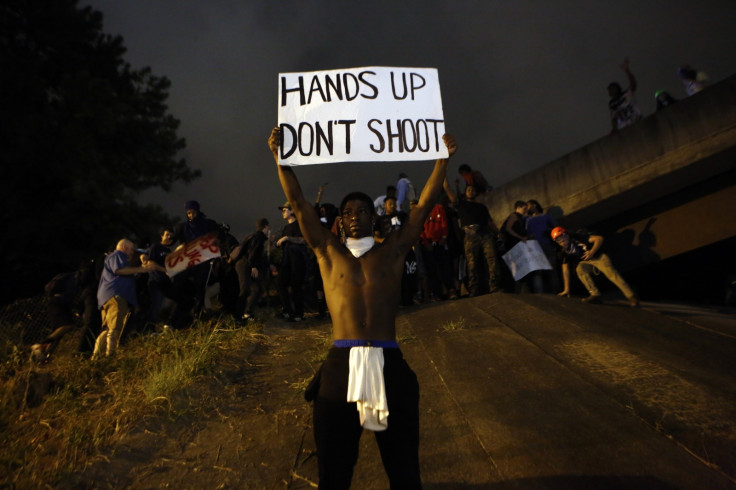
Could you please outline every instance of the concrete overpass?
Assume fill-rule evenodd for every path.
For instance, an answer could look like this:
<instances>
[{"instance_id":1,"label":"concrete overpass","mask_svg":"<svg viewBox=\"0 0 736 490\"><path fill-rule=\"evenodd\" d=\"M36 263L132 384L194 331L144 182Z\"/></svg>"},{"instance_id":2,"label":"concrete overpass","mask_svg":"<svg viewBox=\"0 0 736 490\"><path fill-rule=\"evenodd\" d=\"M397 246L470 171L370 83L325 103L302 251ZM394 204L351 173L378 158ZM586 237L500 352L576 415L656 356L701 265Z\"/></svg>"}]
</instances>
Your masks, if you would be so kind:
<instances>
[{"instance_id":1,"label":"concrete overpass","mask_svg":"<svg viewBox=\"0 0 736 490\"><path fill-rule=\"evenodd\" d=\"M644 119L635 125L602 138L493 190L484 200L498 225L513 211L513 203L518 200L536 199L563 225L571 228L591 227L634 253L627 253L627 260L622 269L633 269L736 237L736 213L732 210L736 197L736 75Z\"/></svg>"}]
</instances>

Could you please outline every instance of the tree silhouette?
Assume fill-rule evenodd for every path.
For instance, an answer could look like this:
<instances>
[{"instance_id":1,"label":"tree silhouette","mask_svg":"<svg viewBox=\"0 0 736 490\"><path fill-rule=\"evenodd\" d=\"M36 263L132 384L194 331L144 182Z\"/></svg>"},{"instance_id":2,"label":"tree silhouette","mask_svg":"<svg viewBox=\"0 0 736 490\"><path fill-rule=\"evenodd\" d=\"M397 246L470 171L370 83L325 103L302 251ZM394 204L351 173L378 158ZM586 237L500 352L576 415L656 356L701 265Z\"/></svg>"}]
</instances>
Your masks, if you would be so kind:
<instances>
[{"instance_id":1,"label":"tree silhouette","mask_svg":"<svg viewBox=\"0 0 736 490\"><path fill-rule=\"evenodd\" d=\"M122 37L103 33L102 14L89 7L79 8L77 0L6 0L0 7L0 151L1 166L0 189L4 204L0 209L4 238L0 247L0 264L2 271L1 301L41 291L38 286L62 269L74 269L80 261L99 256L124 235L135 240L157 237L156 228L171 221L159 206L141 205L136 202L141 191L155 187L167 191L175 181L189 182L201 175L178 156L186 142L176 134L180 122L168 113L167 101L170 84L168 78L155 76L150 68L134 69L123 58L126 51Z\"/></svg>"}]
</instances>

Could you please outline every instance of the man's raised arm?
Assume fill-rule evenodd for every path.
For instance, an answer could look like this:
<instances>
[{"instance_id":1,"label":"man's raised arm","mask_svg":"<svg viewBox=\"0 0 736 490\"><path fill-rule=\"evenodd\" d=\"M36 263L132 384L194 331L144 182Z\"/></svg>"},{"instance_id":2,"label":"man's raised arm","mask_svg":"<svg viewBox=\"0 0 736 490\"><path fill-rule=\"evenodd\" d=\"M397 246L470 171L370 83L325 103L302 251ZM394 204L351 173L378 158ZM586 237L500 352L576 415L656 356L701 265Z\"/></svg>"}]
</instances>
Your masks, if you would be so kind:
<instances>
[{"instance_id":1,"label":"man's raised arm","mask_svg":"<svg viewBox=\"0 0 736 490\"><path fill-rule=\"evenodd\" d=\"M443 187L448 197L450 202L454 204L458 202L458 196L451 188L446 178L443 181Z\"/></svg>"},{"instance_id":2,"label":"man's raised arm","mask_svg":"<svg viewBox=\"0 0 736 490\"><path fill-rule=\"evenodd\" d=\"M279 164L278 153L281 143L281 131L278 126L273 129L267 142L277 164L279 179L286 196L299 223L301 231L310 247L315 248L322 244L325 238L325 230L322 226L313 205L306 201L298 181L293 171L290 167Z\"/></svg>"},{"instance_id":3,"label":"man's raised arm","mask_svg":"<svg viewBox=\"0 0 736 490\"><path fill-rule=\"evenodd\" d=\"M443 140L448 150L449 156L447 159L438 159L435 164L434 168L421 193L417 206L411 210L407 224L401 231L405 231L402 235L407 237L411 245L416 240L423 228L425 221L435 204L437 197L442 190L446 176L446 172L449 158L453 156L457 148L455 140L451 135L445 134Z\"/></svg>"}]
</instances>

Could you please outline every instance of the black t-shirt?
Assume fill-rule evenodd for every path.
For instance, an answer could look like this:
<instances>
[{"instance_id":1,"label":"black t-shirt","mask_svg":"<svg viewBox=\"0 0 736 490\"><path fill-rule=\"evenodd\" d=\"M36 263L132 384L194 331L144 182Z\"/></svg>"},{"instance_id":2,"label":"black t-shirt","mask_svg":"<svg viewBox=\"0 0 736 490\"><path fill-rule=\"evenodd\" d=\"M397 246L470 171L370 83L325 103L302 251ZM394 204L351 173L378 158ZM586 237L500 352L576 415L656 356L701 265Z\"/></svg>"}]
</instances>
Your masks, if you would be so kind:
<instances>
[{"instance_id":1,"label":"black t-shirt","mask_svg":"<svg viewBox=\"0 0 736 490\"><path fill-rule=\"evenodd\" d=\"M254 267L260 270L265 270L269 265L264 253L265 244L267 240L267 236L263 232L259 230L248 235L242 242L239 259L241 260L245 260L250 267Z\"/></svg>"},{"instance_id":2,"label":"black t-shirt","mask_svg":"<svg viewBox=\"0 0 736 490\"><path fill-rule=\"evenodd\" d=\"M182 243L187 243L209 233L215 232L219 232L220 228L218 224L213 220L208 218L203 213L199 213L193 220L180 223L175 231L175 239Z\"/></svg>"},{"instance_id":3,"label":"black t-shirt","mask_svg":"<svg viewBox=\"0 0 736 490\"><path fill-rule=\"evenodd\" d=\"M288 266L292 267L306 264L307 258L307 248L306 244L295 243L287 240L282 246L283 252L281 267ZM298 221L295 221L284 226L282 233L282 237L286 236L291 237L303 237Z\"/></svg>"},{"instance_id":4,"label":"black t-shirt","mask_svg":"<svg viewBox=\"0 0 736 490\"><path fill-rule=\"evenodd\" d=\"M456 203L456 209L462 226L479 225L479 233L485 234L490 232L490 216L487 208L484 204L473 201L461 200Z\"/></svg>"},{"instance_id":5,"label":"black t-shirt","mask_svg":"<svg viewBox=\"0 0 736 490\"><path fill-rule=\"evenodd\" d=\"M166 267L165 260L166 256L171 253L171 248L160 243L156 243L151 246L148 252L148 259L161 266ZM153 282L164 283L169 282L169 278L165 272L156 270L148 272L148 282Z\"/></svg>"},{"instance_id":6,"label":"black t-shirt","mask_svg":"<svg viewBox=\"0 0 736 490\"><path fill-rule=\"evenodd\" d=\"M589 240L592 234L584 230L578 230L577 232L569 234L571 239L570 244L565 248L558 245L559 249L558 257L559 257L563 264L576 264L582 260L582 255L593 247L593 243ZM598 257L602 253L602 249L598 249L597 255Z\"/></svg>"},{"instance_id":7,"label":"black t-shirt","mask_svg":"<svg viewBox=\"0 0 736 490\"><path fill-rule=\"evenodd\" d=\"M390 215L379 216L374 229L378 233L380 237L386 239L392 232L401 228L405 223L408 217L406 213L402 211L398 211Z\"/></svg>"},{"instance_id":8,"label":"black t-shirt","mask_svg":"<svg viewBox=\"0 0 736 490\"><path fill-rule=\"evenodd\" d=\"M503 242L503 250L507 251L514 247L520 240L506 231L506 227L510 219L514 216L517 218L512 227L512 230L519 236L527 236L525 218L520 213L514 212L508 216L502 225L501 230L501 239Z\"/></svg>"},{"instance_id":9,"label":"black t-shirt","mask_svg":"<svg viewBox=\"0 0 736 490\"><path fill-rule=\"evenodd\" d=\"M161 266L165 266L165 257L171 253L171 249L167 246L160 243L156 243L151 246L148 253L148 259Z\"/></svg>"},{"instance_id":10,"label":"black t-shirt","mask_svg":"<svg viewBox=\"0 0 736 490\"><path fill-rule=\"evenodd\" d=\"M298 221L294 221L284 226L282 233L282 237L286 236L291 237L303 237Z\"/></svg>"}]
</instances>

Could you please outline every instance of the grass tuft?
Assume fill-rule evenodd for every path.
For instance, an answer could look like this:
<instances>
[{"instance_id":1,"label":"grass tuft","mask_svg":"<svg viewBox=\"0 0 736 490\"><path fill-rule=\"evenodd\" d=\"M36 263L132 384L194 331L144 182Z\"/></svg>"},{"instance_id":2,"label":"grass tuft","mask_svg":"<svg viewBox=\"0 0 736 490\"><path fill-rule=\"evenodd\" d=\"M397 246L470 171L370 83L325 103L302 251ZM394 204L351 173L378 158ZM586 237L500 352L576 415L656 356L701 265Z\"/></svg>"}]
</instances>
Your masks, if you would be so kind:
<instances>
[{"instance_id":1,"label":"grass tuft","mask_svg":"<svg viewBox=\"0 0 736 490\"><path fill-rule=\"evenodd\" d=\"M104 451L130 434L134 429L159 416L178 417L190 410L186 395L180 396L201 377L215 374L218 360L228 351L263 341L262 324L257 323L238 329L230 318L196 322L190 329L131 338L119 348L117 356L94 361L58 351L51 363L42 367L34 365L27 354L8 344L0 346L0 476L0 488L20 488L53 487L72 474L82 471L87 463L104 457Z\"/></svg>"},{"instance_id":2,"label":"grass tuft","mask_svg":"<svg viewBox=\"0 0 736 490\"><path fill-rule=\"evenodd\" d=\"M470 327L462 316L458 320L454 321L445 322L441 327L445 332L449 332L471 328Z\"/></svg>"}]
</instances>

